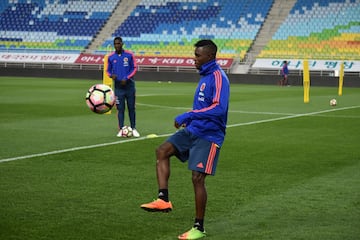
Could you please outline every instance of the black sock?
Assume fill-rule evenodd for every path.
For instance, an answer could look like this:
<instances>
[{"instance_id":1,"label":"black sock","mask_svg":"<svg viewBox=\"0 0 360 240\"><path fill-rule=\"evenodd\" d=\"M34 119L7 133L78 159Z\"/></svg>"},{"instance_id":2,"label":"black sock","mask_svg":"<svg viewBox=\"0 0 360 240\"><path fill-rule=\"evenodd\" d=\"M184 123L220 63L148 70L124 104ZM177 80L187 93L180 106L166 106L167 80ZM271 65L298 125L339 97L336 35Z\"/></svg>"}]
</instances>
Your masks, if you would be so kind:
<instances>
[{"instance_id":1,"label":"black sock","mask_svg":"<svg viewBox=\"0 0 360 240\"><path fill-rule=\"evenodd\" d=\"M196 228L201 231L204 232L204 221L203 219L199 219L195 218L194 227L195 228Z\"/></svg>"},{"instance_id":2,"label":"black sock","mask_svg":"<svg viewBox=\"0 0 360 240\"><path fill-rule=\"evenodd\" d=\"M159 198L167 202L169 201L168 194L168 189L159 189L158 198Z\"/></svg>"}]
</instances>

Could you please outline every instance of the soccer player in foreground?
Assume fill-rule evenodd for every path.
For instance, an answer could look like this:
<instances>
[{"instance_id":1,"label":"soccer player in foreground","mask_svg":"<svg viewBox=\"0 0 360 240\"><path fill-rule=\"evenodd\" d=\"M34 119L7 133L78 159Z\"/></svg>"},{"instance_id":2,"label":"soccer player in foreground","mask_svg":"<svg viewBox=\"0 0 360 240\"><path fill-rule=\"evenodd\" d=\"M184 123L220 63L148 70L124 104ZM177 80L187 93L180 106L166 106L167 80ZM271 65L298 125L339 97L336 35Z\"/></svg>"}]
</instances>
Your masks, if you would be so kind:
<instances>
[{"instance_id":1,"label":"soccer player in foreground","mask_svg":"<svg viewBox=\"0 0 360 240\"><path fill-rule=\"evenodd\" d=\"M214 175L219 157L220 149L224 141L228 112L230 86L228 78L224 72L216 62L217 47L213 41L209 40L200 40L195 45L195 54L194 61L201 77L195 92L192 110L179 115L175 119L174 125L178 130L156 149L156 169L158 185L159 189L158 194L158 199L152 202L140 205L142 209L153 212L168 212L172 210L172 204L169 200L168 183L170 175L170 157L175 156L182 162L188 161L188 167L192 172L192 180L195 196L195 206L196 214L193 227L188 231L178 236L178 239L198 239L206 236L204 226L204 221L207 198L207 193L205 185L205 179L207 175Z\"/></svg>"}]
</instances>

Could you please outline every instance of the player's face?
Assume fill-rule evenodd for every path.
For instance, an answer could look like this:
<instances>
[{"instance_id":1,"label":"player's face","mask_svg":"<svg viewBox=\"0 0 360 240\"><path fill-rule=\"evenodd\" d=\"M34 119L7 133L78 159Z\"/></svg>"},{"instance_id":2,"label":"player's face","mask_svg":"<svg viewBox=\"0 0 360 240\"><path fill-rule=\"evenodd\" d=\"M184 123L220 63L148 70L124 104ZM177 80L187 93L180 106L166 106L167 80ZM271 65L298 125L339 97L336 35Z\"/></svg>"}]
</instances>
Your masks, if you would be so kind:
<instances>
[{"instance_id":1,"label":"player's face","mask_svg":"<svg viewBox=\"0 0 360 240\"><path fill-rule=\"evenodd\" d=\"M114 47L116 51L116 52L120 52L121 51L123 46L123 42L117 39L114 41Z\"/></svg>"},{"instance_id":2,"label":"player's face","mask_svg":"<svg viewBox=\"0 0 360 240\"><path fill-rule=\"evenodd\" d=\"M197 47L195 50L195 57L194 55L195 67L198 69L200 69L202 65L210 61L212 56L211 55L207 49L203 47Z\"/></svg>"}]
</instances>

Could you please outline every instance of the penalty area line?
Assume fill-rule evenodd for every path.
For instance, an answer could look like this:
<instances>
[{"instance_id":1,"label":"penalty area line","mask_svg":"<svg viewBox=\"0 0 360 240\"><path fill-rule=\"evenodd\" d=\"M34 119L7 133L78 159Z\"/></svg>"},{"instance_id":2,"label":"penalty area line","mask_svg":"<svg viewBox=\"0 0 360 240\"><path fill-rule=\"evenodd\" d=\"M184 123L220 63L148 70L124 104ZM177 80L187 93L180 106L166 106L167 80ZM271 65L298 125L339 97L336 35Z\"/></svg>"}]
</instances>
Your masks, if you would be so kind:
<instances>
[{"instance_id":1,"label":"penalty area line","mask_svg":"<svg viewBox=\"0 0 360 240\"><path fill-rule=\"evenodd\" d=\"M0 159L0 163L13 161L32 158L46 156L75 151L100 147L126 143L131 142L144 140L149 138L145 137L135 138L124 140L112 142L97 144L85 146L75 147L66 149L58 150L47 152L27 155L15 157L10 158ZM349 106L351 107L337 108L315 112L306 113L300 114L296 114L288 116L281 117L255 121L250 122L242 123L227 125L228 128L256 124L276 121L294 118L315 115L335 111L351 109L355 108L359 108L360 106ZM165 134L159 135L156 137L166 137L171 135L174 133Z\"/></svg>"}]
</instances>

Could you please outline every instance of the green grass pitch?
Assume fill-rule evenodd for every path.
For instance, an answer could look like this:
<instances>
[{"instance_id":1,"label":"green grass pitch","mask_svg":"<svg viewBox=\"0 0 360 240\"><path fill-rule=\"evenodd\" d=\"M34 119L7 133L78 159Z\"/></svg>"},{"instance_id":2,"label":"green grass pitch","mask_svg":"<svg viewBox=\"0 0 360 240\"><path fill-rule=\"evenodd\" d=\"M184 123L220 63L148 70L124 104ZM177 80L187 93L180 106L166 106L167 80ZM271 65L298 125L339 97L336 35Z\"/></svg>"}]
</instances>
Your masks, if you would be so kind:
<instances>
[{"instance_id":1,"label":"green grass pitch","mask_svg":"<svg viewBox=\"0 0 360 240\"><path fill-rule=\"evenodd\" d=\"M192 227L194 215L194 199L190 170L174 158L171 163L170 196L175 209L169 214L144 212L139 205L156 198L157 190L155 168L155 148L174 132L173 120L176 115L190 109L196 83L143 82L137 81L137 127L142 135L157 134L159 138L116 139L117 127L116 113L101 115L90 112L85 103L85 95L88 88L99 81L62 79L0 77L0 239L102 240L176 239L177 235ZM232 84L228 126L226 139L222 149L216 175L207 179L208 199L205 227L208 233L207 239L225 240L234 239L296 239L329 240L360 239L360 88L344 88L342 97L337 95L337 87L310 87L310 103L303 103L303 89L299 87L282 87L275 86ZM329 106L330 98L336 98L339 103L336 107Z\"/></svg>"}]
</instances>

